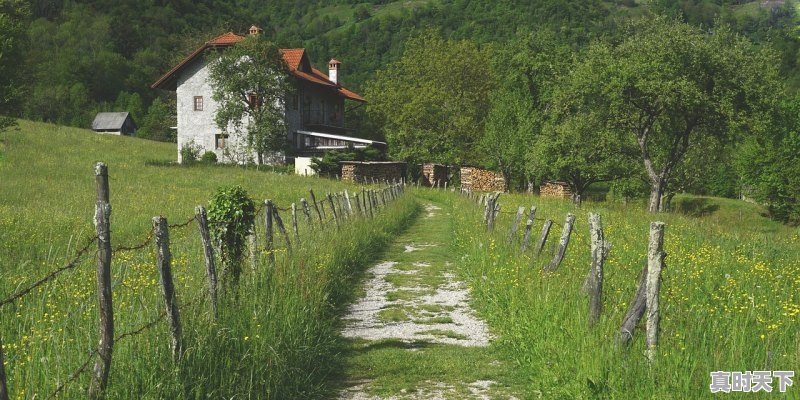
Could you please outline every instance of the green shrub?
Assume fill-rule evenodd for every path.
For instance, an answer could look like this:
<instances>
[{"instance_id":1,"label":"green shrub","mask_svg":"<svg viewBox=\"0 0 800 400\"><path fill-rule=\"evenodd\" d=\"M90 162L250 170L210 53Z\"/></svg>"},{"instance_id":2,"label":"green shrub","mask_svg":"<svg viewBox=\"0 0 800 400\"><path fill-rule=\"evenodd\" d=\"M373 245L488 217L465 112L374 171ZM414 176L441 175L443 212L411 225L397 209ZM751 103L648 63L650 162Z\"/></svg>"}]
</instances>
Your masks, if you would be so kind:
<instances>
[{"instance_id":1,"label":"green shrub","mask_svg":"<svg viewBox=\"0 0 800 400\"><path fill-rule=\"evenodd\" d=\"M243 188L238 186L219 188L210 201L208 209L208 216L210 231L215 243L218 243L226 280L230 279L235 285L241 274L241 265L247 242L247 237L255 222L255 205Z\"/></svg>"},{"instance_id":2,"label":"green shrub","mask_svg":"<svg viewBox=\"0 0 800 400\"><path fill-rule=\"evenodd\" d=\"M211 164L216 163L218 160L216 153L215 153L211 151L207 151L202 155L201 160L201 162Z\"/></svg>"},{"instance_id":3,"label":"green shrub","mask_svg":"<svg viewBox=\"0 0 800 400\"><path fill-rule=\"evenodd\" d=\"M194 164L199 159L201 148L193 142L188 142L183 145L180 150L181 158L181 164L188 165Z\"/></svg>"}]
</instances>

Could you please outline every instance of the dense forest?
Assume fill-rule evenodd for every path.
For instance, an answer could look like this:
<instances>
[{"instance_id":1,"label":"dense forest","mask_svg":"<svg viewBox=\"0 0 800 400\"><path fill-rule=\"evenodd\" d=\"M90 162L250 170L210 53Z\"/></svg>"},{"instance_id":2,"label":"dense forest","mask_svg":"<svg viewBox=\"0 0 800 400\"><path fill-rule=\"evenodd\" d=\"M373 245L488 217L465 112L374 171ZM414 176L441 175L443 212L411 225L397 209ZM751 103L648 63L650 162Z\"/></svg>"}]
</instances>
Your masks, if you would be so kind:
<instances>
[{"instance_id":1,"label":"dense forest","mask_svg":"<svg viewBox=\"0 0 800 400\"><path fill-rule=\"evenodd\" d=\"M497 146L509 131L537 132L563 130L577 135L573 120L547 126L560 117L548 111L561 94L547 83L562 79L563 72L577 68L595 43L624 47L630 35L630 22L657 14L707 32L726 29L756 47L770 50L769 64L758 67L775 71L786 95L780 108L785 128L773 139L736 138L734 146L719 140L704 146L705 153L716 155L710 160L691 151L681 155L688 161L670 173L680 177L670 190L737 197L745 189L759 192L756 182L769 181L774 195L791 199L796 215L797 196L775 188L787 186L781 163L791 163L797 142L791 113L800 84L798 18L795 1L691 0L548 0L526 1L436 0L376 1L338 0L317 2L232 0L169 1L153 0L0 0L0 115L88 128L97 111L130 111L140 128L139 136L157 140L173 140L174 94L151 89L149 85L178 61L207 40L227 31L242 33L253 23L263 28L267 38L281 47L306 47L318 67L334 56L344 62L341 82L359 92L391 98L391 68L427 64L425 74L416 78L449 82L451 71L435 61L471 65L460 69L465 76L486 73L476 92L484 94L461 103L472 114L447 127L459 136L450 150L479 143L499 156L492 158L474 154L442 153L442 161L480 163L501 170L521 187L529 180L547 177L563 179L574 171L540 169L528 162L535 151ZM379 101L350 111L348 122L358 136L383 138L394 133ZM613 181L613 190L626 196L641 193L643 177L611 173L614 168L630 171L631 166L603 166L606 176L587 176L586 168L572 182L579 192L594 181ZM414 153L397 146L392 156L418 161ZM576 154L574 148L550 148L547 153ZM759 164L736 172L728 166L736 163ZM436 95L462 81L457 80L446 86L428 88ZM519 114L533 114L542 118L518 119ZM782 211L781 218L792 219L792 211ZM468 114L463 108L446 112ZM764 192L756 198L770 200ZM11 120L0 120L0 128ZM548 147L559 143L549 139Z\"/></svg>"}]
</instances>

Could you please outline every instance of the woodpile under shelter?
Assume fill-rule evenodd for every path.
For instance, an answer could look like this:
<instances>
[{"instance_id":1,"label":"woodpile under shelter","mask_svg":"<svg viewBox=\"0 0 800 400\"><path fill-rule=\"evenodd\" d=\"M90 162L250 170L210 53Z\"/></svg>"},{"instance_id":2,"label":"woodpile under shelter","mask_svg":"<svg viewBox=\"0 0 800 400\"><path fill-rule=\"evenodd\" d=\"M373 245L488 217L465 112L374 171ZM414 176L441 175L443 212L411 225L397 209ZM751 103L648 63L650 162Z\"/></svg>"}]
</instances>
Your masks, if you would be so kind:
<instances>
[{"instance_id":1,"label":"woodpile under shelter","mask_svg":"<svg viewBox=\"0 0 800 400\"><path fill-rule=\"evenodd\" d=\"M405 175L406 166L406 162L384 161L341 161L342 169L342 179L355 182L368 182L401 181Z\"/></svg>"},{"instance_id":2,"label":"woodpile under shelter","mask_svg":"<svg viewBox=\"0 0 800 400\"><path fill-rule=\"evenodd\" d=\"M431 163L427 163L422 165L422 174L421 181L422 185L431 187L434 186L443 186L448 180L448 167L444 165Z\"/></svg>"},{"instance_id":3,"label":"woodpile under shelter","mask_svg":"<svg viewBox=\"0 0 800 400\"><path fill-rule=\"evenodd\" d=\"M133 136L136 132L137 126L128 112L99 112L92 123L92 130L96 132L105 134L124 135Z\"/></svg>"},{"instance_id":4,"label":"woodpile under shelter","mask_svg":"<svg viewBox=\"0 0 800 400\"><path fill-rule=\"evenodd\" d=\"M546 197L555 198L568 199L572 198L572 191L568 183L560 181L544 181L540 186L540 197Z\"/></svg>"},{"instance_id":5,"label":"woodpile under shelter","mask_svg":"<svg viewBox=\"0 0 800 400\"><path fill-rule=\"evenodd\" d=\"M468 166L463 166L460 171L462 188L468 190L475 192L494 192L499 191L504 193L507 189L507 184L504 176L500 173L476 167Z\"/></svg>"}]
</instances>

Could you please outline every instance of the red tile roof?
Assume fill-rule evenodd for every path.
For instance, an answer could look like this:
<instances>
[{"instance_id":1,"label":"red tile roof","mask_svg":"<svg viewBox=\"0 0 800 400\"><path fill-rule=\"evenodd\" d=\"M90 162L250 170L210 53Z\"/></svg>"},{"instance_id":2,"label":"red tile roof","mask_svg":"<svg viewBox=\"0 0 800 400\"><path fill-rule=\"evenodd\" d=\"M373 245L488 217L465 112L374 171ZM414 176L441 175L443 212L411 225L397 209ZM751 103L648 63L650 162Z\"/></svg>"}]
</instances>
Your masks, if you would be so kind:
<instances>
[{"instance_id":1,"label":"red tile roof","mask_svg":"<svg viewBox=\"0 0 800 400\"><path fill-rule=\"evenodd\" d=\"M292 49L280 49L282 55L289 69L289 73L297 78L308 82L333 88L340 95L348 99L362 102L366 101L363 97L345 88L330 81L327 75L312 67L310 72L303 71L301 67L303 59L307 56L304 48L294 48ZM151 88L156 88L168 90L176 90L177 84L178 72L209 48L230 46L240 41L244 40L244 36L237 35L232 32L228 32L210 40L203 45L188 56L151 85Z\"/></svg>"}]
</instances>

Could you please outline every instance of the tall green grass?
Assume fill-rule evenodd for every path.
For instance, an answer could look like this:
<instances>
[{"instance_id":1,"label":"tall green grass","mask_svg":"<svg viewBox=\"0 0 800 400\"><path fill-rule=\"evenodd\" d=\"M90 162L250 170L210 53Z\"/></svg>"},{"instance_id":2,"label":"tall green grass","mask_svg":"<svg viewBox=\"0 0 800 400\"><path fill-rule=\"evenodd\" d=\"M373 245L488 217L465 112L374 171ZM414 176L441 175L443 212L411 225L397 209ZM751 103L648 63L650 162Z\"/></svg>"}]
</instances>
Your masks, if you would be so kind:
<instances>
[{"instance_id":1,"label":"tall green grass","mask_svg":"<svg viewBox=\"0 0 800 400\"><path fill-rule=\"evenodd\" d=\"M800 363L800 239L797 228L781 226L760 216L758 207L733 200L707 198L700 203L709 211L698 217L675 214L649 214L640 209L600 203L589 203L577 210L567 202L520 195L503 195L500 199L503 209L494 234L488 234L482 222L483 208L463 198L429 191L428 195L453 206L453 248L460 258L460 268L472 291L476 307L497 334L508 356L529 376L528 393L539 393L545 398L613 398L628 399L651 398L665 399L709 397L710 371L797 370ZM657 359L649 365L644 354L643 321L637 329L631 349L620 349L615 343L621 321L636 290L637 278L646 261L649 221L666 221L665 249L667 254L661 293L661 333ZM579 291L590 266L587 212L601 213L606 237L613 245L605 267L602 317L595 329L588 329L588 299ZM517 207L537 205L537 217L555 220L543 256L534 259L530 250L523 255L518 247L524 224L511 246L505 242ZM540 270L551 258L567 212L578 215L564 263L551 275ZM535 220L532 239L537 240L543 221ZM798 398L800 391L790 387L789 398Z\"/></svg>"},{"instance_id":2,"label":"tall green grass","mask_svg":"<svg viewBox=\"0 0 800 400\"><path fill-rule=\"evenodd\" d=\"M219 320L214 320L210 311L200 239L195 223L170 231L174 278L183 326L185 355L177 367L170 356L168 326L163 319L141 333L120 339L115 345L108 391L108 398L160 399L165 398L319 398L328 395L324 382L336 364L336 309L347 300L363 267L378 255L393 235L419 211L413 198L403 198L381 211L375 219L357 219L343 224L340 231L330 221L324 230L310 228L301 220L301 243L293 243L294 255L279 247L275 265L270 265L263 254L253 267L249 261L238 288L227 287L221 295ZM280 208L297 201L312 187L318 193L355 187L328 180L280 175L236 167L196 166L191 168L162 166L176 156L175 145L99 135L86 131L20 121L21 131L2 134L7 157L0 165L0 298L4 298L70 259L77 246L93 235L92 221L94 197L93 161L103 160L110 166L112 247L141 243L151 229L151 216L162 214L173 224L188 220L196 204L205 204L218 185L243 185L254 199L272 198ZM46 398L90 357L98 342L96 294L92 250L78 266L0 311L0 326L12 399ZM115 253L111 264L116 336L135 331L160 317L163 309L152 243L141 250ZM60 398L84 398L89 380L88 371L66 386ZM263 213L256 232L263 247Z\"/></svg>"}]
</instances>

